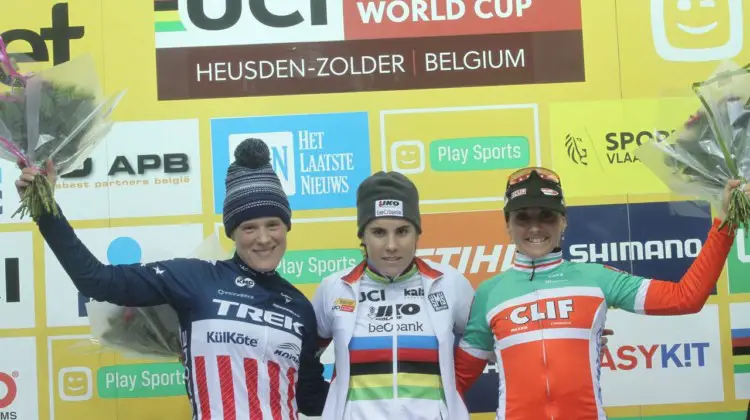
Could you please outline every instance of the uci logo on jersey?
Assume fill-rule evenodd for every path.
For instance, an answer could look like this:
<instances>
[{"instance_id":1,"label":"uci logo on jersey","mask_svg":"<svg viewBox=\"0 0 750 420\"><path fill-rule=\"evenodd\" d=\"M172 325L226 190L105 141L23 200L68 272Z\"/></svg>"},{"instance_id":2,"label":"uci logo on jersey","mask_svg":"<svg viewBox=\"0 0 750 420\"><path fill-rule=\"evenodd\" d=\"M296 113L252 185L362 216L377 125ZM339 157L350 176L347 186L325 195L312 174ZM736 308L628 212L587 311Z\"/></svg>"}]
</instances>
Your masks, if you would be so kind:
<instances>
[{"instance_id":1,"label":"uci logo on jersey","mask_svg":"<svg viewBox=\"0 0 750 420\"><path fill-rule=\"evenodd\" d=\"M255 283L251 278L239 276L235 278L235 284L239 287L245 287L250 288L254 287Z\"/></svg>"}]
</instances>

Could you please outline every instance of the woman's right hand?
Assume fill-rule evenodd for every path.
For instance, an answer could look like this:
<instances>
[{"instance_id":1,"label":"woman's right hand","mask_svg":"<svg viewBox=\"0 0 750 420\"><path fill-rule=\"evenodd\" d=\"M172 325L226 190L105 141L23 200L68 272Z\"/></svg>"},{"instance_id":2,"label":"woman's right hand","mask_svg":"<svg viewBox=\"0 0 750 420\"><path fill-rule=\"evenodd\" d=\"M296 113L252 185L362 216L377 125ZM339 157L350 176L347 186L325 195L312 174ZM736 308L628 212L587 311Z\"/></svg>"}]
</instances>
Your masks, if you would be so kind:
<instances>
[{"instance_id":1,"label":"woman's right hand","mask_svg":"<svg viewBox=\"0 0 750 420\"><path fill-rule=\"evenodd\" d=\"M21 174L15 184L19 197L23 198L23 195L26 189L31 183L36 175L39 174L39 170L35 168L25 166L22 162L19 162L19 166L22 170ZM57 176L55 166L52 161L47 161L46 168L47 178L51 185L55 185Z\"/></svg>"}]
</instances>

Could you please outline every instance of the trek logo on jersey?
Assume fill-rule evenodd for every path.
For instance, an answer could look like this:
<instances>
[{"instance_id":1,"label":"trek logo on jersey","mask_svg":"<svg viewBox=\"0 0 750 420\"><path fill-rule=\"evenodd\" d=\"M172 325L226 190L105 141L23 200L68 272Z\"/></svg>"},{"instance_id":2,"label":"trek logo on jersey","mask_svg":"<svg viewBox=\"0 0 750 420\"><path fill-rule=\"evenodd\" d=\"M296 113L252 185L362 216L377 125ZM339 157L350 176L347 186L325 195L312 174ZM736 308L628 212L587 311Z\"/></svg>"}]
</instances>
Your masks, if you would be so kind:
<instances>
[{"instance_id":1,"label":"trek logo on jersey","mask_svg":"<svg viewBox=\"0 0 750 420\"><path fill-rule=\"evenodd\" d=\"M341 298L337 298L334 303L332 310L337 311L350 312L354 312L355 306L355 301L352 299Z\"/></svg>"},{"instance_id":2,"label":"trek logo on jersey","mask_svg":"<svg viewBox=\"0 0 750 420\"><path fill-rule=\"evenodd\" d=\"M207 332L206 343L227 344L234 344L243 345L251 347L258 347L258 339L241 333L224 331L219 332L215 331Z\"/></svg>"},{"instance_id":3,"label":"trek logo on jersey","mask_svg":"<svg viewBox=\"0 0 750 420\"><path fill-rule=\"evenodd\" d=\"M509 316L510 321L518 325L523 325L528 323L542 320L569 319L570 315L573 311L573 299L564 299L560 300L553 300L547 301L542 305L539 303L533 303L529 305L524 305L518 306L511 310Z\"/></svg>"},{"instance_id":4,"label":"trek logo on jersey","mask_svg":"<svg viewBox=\"0 0 750 420\"><path fill-rule=\"evenodd\" d=\"M360 292L359 303L367 301L376 302L385 301L385 290L373 290L366 292Z\"/></svg>"},{"instance_id":5,"label":"trek logo on jersey","mask_svg":"<svg viewBox=\"0 0 750 420\"><path fill-rule=\"evenodd\" d=\"M385 305L370 307L368 316L371 320L380 321L389 321L394 319L394 308L396 319L400 320L407 316L412 316L420 313L421 309L420 305L413 303L409 303L405 304Z\"/></svg>"},{"instance_id":6,"label":"trek logo on jersey","mask_svg":"<svg viewBox=\"0 0 750 420\"><path fill-rule=\"evenodd\" d=\"M258 325L267 325L272 327L290 332L301 337L303 334L302 330L304 326L302 323L293 320L293 318L276 312L260 309L250 305L219 299L213 299L213 302L219 304L217 315L224 317L232 317L245 320Z\"/></svg>"},{"instance_id":7,"label":"trek logo on jersey","mask_svg":"<svg viewBox=\"0 0 750 420\"><path fill-rule=\"evenodd\" d=\"M399 200L377 200L375 203L375 217L404 217L403 202Z\"/></svg>"},{"instance_id":8,"label":"trek logo on jersey","mask_svg":"<svg viewBox=\"0 0 750 420\"><path fill-rule=\"evenodd\" d=\"M235 284L239 287L245 287L250 288L254 287L255 283L251 278L239 276L235 278Z\"/></svg>"},{"instance_id":9,"label":"trek logo on jersey","mask_svg":"<svg viewBox=\"0 0 750 420\"><path fill-rule=\"evenodd\" d=\"M424 296L424 289L420 287L421 288L404 289L404 297L407 298L423 298Z\"/></svg>"},{"instance_id":10,"label":"trek logo on jersey","mask_svg":"<svg viewBox=\"0 0 750 420\"><path fill-rule=\"evenodd\" d=\"M627 371L639 368L648 369L689 368L706 367L706 351L710 346L710 342L694 342L692 343L658 344L640 345L623 345L616 348L603 348L601 356L601 367L614 371L621 370Z\"/></svg>"},{"instance_id":11,"label":"trek logo on jersey","mask_svg":"<svg viewBox=\"0 0 750 420\"><path fill-rule=\"evenodd\" d=\"M433 308L436 312L449 309L449 306L447 300L443 292L442 291L428 294L428 298Z\"/></svg>"}]
</instances>

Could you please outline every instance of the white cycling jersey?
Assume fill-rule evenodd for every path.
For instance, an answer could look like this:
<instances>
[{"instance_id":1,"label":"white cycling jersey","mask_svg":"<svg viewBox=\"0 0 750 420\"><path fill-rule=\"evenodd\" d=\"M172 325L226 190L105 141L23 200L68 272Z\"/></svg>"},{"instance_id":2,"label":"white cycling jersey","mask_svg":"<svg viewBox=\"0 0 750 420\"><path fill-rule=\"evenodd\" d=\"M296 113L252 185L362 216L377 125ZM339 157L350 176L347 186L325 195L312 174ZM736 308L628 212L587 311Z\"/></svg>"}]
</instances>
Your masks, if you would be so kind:
<instances>
[{"instance_id":1,"label":"white cycling jersey","mask_svg":"<svg viewBox=\"0 0 750 420\"><path fill-rule=\"evenodd\" d=\"M450 267L415 258L415 264L409 272L394 280L389 280L369 270L364 262L353 269L337 273L324 279L313 300L321 340L332 339L334 344L335 370L322 419L414 420L469 419L468 411L456 391L453 360L455 334L461 334L465 325L474 290L466 278Z\"/></svg>"}]
</instances>

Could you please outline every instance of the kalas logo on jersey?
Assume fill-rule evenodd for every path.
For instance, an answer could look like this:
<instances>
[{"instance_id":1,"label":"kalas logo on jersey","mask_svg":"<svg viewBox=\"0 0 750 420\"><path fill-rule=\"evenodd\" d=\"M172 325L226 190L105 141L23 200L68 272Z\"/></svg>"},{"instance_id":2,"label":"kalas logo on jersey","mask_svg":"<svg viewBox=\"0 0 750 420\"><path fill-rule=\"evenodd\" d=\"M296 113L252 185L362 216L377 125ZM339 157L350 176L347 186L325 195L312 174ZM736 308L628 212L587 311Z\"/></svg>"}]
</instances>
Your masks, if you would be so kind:
<instances>
[{"instance_id":1,"label":"kalas logo on jersey","mask_svg":"<svg viewBox=\"0 0 750 420\"><path fill-rule=\"evenodd\" d=\"M710 342L695 342L691 343L656 344L638 345L623 345L616 348L602 348L601 367L614 371L619 370L649 369L688 368L699 368L706 367L706 351L710 346Z\"/></svg>"},{"instance_id":2,"label":"kalas logo on jersey","mask_svg":"<svg viewBox=\"0 0 750 420\"><path fill-rule=\"evenodd\" d=\"M643 277L674 281L679 281L699 253L711 223L710 207L707 203L691 201L667 202L570 207L568 214L568 226L563 244L564 256L574 262L588 262L604 264Z\"/></svg>"},{"instance_id":3,"label":"kalas logo on jersey","mask_svg":"<svg viewBox=\"0 0 750 420\"><path fill-rule=\"evenodd\" d=\"M213 302L219 304L217 315L224 317L231 317L246 320L252 323L260 325L267 325L272 327L290 332L301 337L303 334L303 324L294 320L293 318L276 312L260 309L250 305L219 299L213 299Z\"/></svg>"},{"instance_id":4,"label":"kalas logo on jersey","mask_svg":"<svg viewBox=\"0 0 750 420\"><path fill-rule=\"evenodd\" d=\"M423 287L418 287L420 288L404 289L403 293L404 297L409 298L421 298L425 296Z\"/></svg>"},{"instance_id":5,"label":"kalas logo on jersey","mask_svg":"<svg viewBox=\"0 0 750 420\"><path fill-rule=\"evenodd\" d=\"M506 227L503 214L499 211L479 211L477 212L426 214L421 217L423 230L416 256L451 266L468 278L475 289L482 281L497 275L511 267L515 246L511 244L506 232Z\"/></svg>"}]
</instances>

